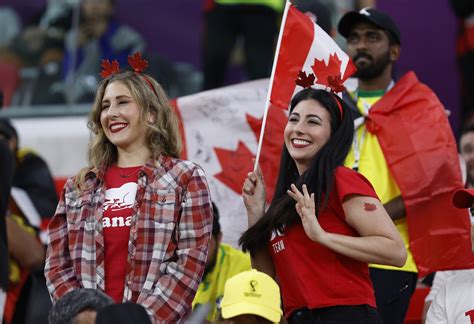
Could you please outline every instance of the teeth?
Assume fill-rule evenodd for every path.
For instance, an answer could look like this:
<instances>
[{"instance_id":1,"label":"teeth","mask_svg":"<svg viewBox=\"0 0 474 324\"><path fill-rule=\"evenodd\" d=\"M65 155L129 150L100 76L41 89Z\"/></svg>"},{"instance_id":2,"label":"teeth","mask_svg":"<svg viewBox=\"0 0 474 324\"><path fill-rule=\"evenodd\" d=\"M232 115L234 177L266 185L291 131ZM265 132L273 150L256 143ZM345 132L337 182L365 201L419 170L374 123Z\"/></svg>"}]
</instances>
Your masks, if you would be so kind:
<instances>
[{"instance_id":1,"label":"teeth","mask_svg":"<svg viewBox=\"0 0 474 324\"><path fill-rule=\"evenodd\" d=\"M310 144L310 142L305 140L297 139L293 139L293 143L297 145L305 145Z\"/></svg>"},{"instance_id":2,"label":"teeth","mask_svg":"<svg viewBox=\"0 0 474 324\"><path fill-rule=\"evenodd\" d=\"M123 128L127 126L127 124L115 124L110 127L111 130L115 130Z\"/></svg>"}]
</instances>

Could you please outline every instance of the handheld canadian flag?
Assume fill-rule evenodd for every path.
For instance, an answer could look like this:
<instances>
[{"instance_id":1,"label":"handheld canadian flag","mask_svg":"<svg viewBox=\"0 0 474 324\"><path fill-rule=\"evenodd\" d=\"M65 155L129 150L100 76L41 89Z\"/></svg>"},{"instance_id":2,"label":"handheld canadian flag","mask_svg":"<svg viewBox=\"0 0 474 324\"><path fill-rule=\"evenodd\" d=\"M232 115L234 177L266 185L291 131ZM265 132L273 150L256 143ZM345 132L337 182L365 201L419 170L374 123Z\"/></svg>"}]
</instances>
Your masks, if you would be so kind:
<instances>
[{"instance_id":1,"label":"handheld canadian flag","mask_svg":"<svg viewBox=\"0 0 474 324\"><path fill-rule=\"evenodd\" d=\"M282 21L270 82L257 153L255 167L258 163L266 121L266 117L270 104L287 110L293 95L304 87L315 83L321 87L330 88L336 92L341 92L340 86L356 69L352 62L346 53L340 49L333 39L328 35L315 23L310 18L299 11L289 2L287 1Z\"/></svg>"}]
</instances>

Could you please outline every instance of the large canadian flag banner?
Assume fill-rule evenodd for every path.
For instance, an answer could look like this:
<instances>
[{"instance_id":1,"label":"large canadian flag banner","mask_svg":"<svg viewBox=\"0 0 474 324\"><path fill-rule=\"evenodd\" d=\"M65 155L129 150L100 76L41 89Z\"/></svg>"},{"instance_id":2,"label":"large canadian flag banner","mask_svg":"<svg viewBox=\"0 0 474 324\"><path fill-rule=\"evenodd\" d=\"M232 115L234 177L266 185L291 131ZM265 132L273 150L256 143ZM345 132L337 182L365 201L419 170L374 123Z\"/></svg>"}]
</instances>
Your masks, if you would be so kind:
<instances>
[{"instance_id":1,"label":"large canadian flag banner","mask_svg":"<svg viewBox=\"0 0 474 324\"><path fill-rule=\"evenodd\" d=\"M205 171L211 192L212 198L219 210L224 242L237 246L238 237L247 229L247 217L241 194L242 186L248 172L252 171L254 158L256 154L259 133L261 128L269 80L265 79L243 83L179 98L175 102L182 124L182 133L185 144L183 157L200 165ZM271 200L275 185L279 166L280 155L283 143L283 129L287 119L286 111L278 108L270 108L260 162L264 174L267 191L267 200Z\"/></svg>"}]
</instances>

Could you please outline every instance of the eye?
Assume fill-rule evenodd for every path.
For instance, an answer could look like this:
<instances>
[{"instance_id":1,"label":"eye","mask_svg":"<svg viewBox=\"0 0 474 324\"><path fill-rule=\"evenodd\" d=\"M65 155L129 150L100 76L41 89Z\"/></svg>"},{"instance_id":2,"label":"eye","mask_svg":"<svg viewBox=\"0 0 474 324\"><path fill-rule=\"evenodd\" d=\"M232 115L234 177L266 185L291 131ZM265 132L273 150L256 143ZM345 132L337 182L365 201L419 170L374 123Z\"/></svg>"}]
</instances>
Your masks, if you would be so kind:
<instances>
[{"instance_id":1,"label":"eye","mask_svg":"<svg viewBox=\"0 0 474 324\"><path fill-rule=\"evenodd\" d=\"M298 122L298 117L294 116L290 116L288 121L291 122Z\"/></svg>"},{"instance_id":2,"label":"eye","mask_svg":"<svg viewBox=\"0 0 474 324\"><path fill-rule=\"evenodd\" d=\"M352 44L357 43L358 39L359 38L355 35L349 35L347 39L347 43L351 43Z\"/></svg>"},{"instance_id":3,"label":"eye","mask_svg":"<svg viewBox=\"0 0 474 324\"><path fill-rule=\"evenodd\" d=\"M316 119L309 119L308 122L310 124L321 125L321 121Z\"/></svg>"},{"instance_id":4,"label":"eye","mask_svg":"<svg viewBox=\"0 0 474 324\"><path fill-rule=\"evenodd\" d=\"M372 34L368 36L368 40L371 42L375 42L379 40L379 36L376 34Z\"/></svg>"}]
</instances>

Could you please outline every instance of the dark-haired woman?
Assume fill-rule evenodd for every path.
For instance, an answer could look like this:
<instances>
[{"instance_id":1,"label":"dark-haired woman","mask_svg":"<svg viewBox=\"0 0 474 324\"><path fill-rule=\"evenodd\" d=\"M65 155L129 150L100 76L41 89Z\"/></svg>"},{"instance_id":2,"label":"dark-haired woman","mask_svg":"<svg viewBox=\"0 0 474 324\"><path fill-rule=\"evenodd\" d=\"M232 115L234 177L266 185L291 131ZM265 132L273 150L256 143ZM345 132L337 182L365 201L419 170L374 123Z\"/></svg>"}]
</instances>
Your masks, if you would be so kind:
<instances>
[{"instance_id":1,"label":"dark-haired woman","mask_svg":"<svg viewBox=\"0 0 474 324\"><path fill-rule=\"evenodd\" d=\"M368 263L375 263L402 266L406 258L406 252L402 240L371 185L362 175L342 166L352 142L353 126L346 104L331 92L309 88L299 92L292 99L289 118L284 133L284 144L276 191L269 209L265 212L265 192L262 174L259 169L249 174L243 185L243 198L248 212L249 228L239 240L245 250L251 251L253 267L272 275L279 281L282 293L285 315L290 323L381 323L375 307L375 298L368 272Z\"/></svg>"}]
</instances>

